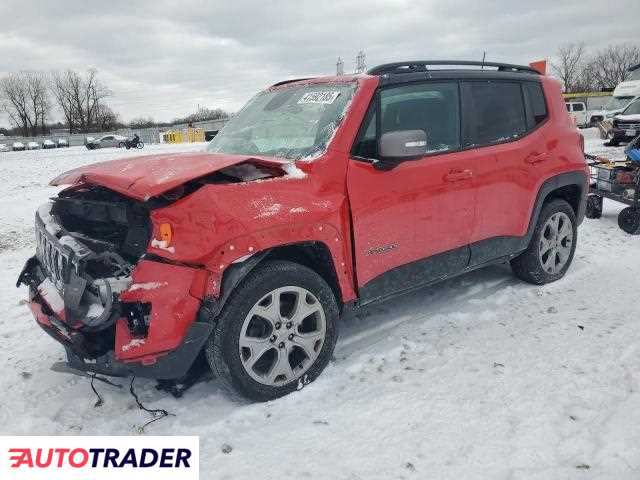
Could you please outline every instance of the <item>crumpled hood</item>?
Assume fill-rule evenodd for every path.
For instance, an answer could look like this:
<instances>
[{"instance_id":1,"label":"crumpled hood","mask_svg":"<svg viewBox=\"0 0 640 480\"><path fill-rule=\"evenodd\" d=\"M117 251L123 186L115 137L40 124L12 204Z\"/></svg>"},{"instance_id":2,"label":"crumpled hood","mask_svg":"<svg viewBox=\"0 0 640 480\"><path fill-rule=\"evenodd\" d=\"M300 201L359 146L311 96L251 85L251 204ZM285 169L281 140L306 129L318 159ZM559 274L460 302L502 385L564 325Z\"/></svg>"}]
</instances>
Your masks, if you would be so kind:
<instances>
[{"instance_id":1,"label":"crumpled hood","mask_svg":"<svg viewBox=\"0 0 640 480\"><path fill-rule=\"evenodd\" d=\"M288 162L272 159L251 157L243 155L230 155L217 153L199 152L186 153L149 155L97 163L71 170L53 179L50 184L55 186L85 183L100 185L132 198L143 201L171 190L191 180L196 179L233 165L248 161L275 166L282 166Z\"/></svg>"}]
</instances>

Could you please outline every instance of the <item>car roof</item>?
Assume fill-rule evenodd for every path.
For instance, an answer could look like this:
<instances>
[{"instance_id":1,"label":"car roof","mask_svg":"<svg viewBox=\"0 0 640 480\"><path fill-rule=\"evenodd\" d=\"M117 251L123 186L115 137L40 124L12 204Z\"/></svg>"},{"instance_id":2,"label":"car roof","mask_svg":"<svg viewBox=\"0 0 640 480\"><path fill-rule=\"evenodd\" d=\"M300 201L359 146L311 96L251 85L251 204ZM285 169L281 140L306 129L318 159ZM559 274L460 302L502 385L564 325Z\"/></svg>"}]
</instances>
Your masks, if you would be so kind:
<instances>
[{"instance_id":1,"label":"car roof","mask_svg":"<svg viewBox=\"0 0 640 480\"><path fill-rule=\"evenodd\" d=\"M480 79L503 80L523 80L540 82L543 75L532 67L505 63L456 60L421 60L397 62L379 65L370 69L364 74L302 78L286 80L273 84L270 88L279 88L285 86L318 83L345 83L352 82L364 77L378 77L380 85L404 83L409 83L423 80L452 79Z\"/></svg>"}]
</instances>

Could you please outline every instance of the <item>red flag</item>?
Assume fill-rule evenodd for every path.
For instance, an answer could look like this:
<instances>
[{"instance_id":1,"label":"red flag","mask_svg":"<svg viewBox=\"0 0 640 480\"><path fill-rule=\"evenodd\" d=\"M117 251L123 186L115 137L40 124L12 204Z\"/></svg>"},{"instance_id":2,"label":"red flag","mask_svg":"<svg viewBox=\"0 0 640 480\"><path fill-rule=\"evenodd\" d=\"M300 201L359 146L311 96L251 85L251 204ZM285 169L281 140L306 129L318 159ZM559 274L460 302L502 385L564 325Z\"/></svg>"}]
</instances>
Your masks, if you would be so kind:
<instances>
[{"instance_id":1,"label":"red flag","mask_svg":"<svg viewBox=\"0 0 640 480\"><path fill-rule=\"evenodd\" d=\"M529 66L537 71L541 74L546 75L547 60L540 60L539 61L535 61L530 63Z\"/></svg>"}]
</instances>

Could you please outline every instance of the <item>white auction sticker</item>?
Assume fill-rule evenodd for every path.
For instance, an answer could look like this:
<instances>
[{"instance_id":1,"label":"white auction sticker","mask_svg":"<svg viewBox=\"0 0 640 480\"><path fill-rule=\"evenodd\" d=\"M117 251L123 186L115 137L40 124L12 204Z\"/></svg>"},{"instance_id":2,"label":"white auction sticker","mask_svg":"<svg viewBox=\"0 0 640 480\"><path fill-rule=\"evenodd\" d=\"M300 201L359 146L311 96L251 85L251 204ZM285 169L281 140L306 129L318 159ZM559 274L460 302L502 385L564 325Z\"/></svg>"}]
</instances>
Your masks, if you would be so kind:
<instances>
[{"instance_id":1,"label":"white auction sticker","mask_svg":"<svg viewBox=\"0 0 640 480\"><path fill-rule=\"evenodd\" d=\"M195 436L0 436L0 477L4 480L112 480L116 478L120 480L151 478L155 480L199 480L199 437Z\"/></svg>"},{"instance_id":2,"label":"white auction sticker","mask_svg":"<svg viewBox=\"0 0 640 480\"><path fill-rule=\"evenodd\" d=\"M341 93L338 91L316 91L314 92L307 92L298 100L297 104L330 104L334 102L338 97Z\"/></svg>"}]
</instances>

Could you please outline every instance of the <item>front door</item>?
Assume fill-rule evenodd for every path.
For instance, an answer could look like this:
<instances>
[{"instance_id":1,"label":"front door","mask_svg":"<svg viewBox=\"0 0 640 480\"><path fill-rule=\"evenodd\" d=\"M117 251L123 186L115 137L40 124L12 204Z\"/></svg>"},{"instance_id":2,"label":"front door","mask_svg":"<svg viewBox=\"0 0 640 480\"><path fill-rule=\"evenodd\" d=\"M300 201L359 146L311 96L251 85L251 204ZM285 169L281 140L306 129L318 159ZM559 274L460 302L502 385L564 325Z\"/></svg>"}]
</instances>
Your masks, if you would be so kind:
<instances>
[{"instance_id":1,"label":"front door","mask_svg":"<svg viewBox=\"0 0 640 480\"><path fill-rule=\"evenodd\" d=\"M468 245L474 222L475 203L473 153L460 151L460 130L459 91L457 82L427 82L425 83L388 87L380 90L367 115L353 149L348 171L347 183L352 215L357 278L361 299L365 301L412 288L462 270L467 266L469 258ZM371 161L377 159L377 146L381 134L393 131L422 129L427 135L427 153L419 159L404 162L387 171L377 170Z\"/></svg>"}]
</instances>

